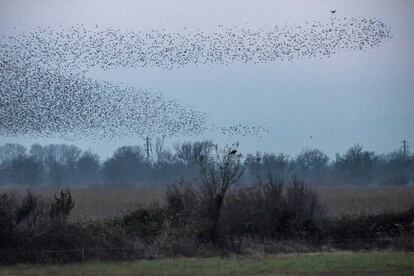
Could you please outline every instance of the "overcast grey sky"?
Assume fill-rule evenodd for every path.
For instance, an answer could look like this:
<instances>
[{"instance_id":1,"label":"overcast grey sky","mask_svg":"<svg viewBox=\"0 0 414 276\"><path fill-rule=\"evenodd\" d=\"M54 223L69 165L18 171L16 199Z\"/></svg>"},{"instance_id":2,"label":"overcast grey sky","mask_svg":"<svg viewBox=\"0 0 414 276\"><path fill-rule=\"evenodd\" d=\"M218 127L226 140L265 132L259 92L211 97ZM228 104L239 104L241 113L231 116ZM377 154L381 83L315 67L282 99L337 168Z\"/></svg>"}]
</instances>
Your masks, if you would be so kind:
<instances>
[{"instance_id":1,"label":"overcast grey sky","mask_svg":"<svg viewBox=\"0 0 414 276\"><path fill-rule=\"evenodd\" d=\"M393 38L379 47L363 52L351 52L320 59L298 60L291 62L278 62L266 64L250 64L188 66L171 70L152 68L128 69L101 72L96 70L90 74L95 78L125 83L141 88L158 89L168 96L179 99L200 111L206 112L214 123L233 123L262 124L271 127L270 133L262 138L254 137L229 137L208 133L195 139L211 139L224 144L239 141L243 152L261 150L295 154L307 147L318 148L332 156L338 152L342 153L353 144L359 143L368 149L380 152L392 151L400 147L400 142L404 137L414 146L414 1L357 0L353 1L243 1L239 0L213 1L176 0L166 1L151 0L145 1L109 0L80 1L32 0L0 0L0 34L8 34L25 30L29 31L38 26L56 27L83 24L87 26L110 26L128 30L146 30L154 28L164 28L168 30L195 29L213 29L218 25L259 27L290 24L312 20L326 20L333 16L329 10L336 10L335 17L376 17L392 28ZM52 139L24 139L17 137L0 137L0 143L17 142L29 145L33 143L66 142L90 149L106 156L122 144L143 143L142 139L118 142L67 141ZM170 143L187 137L169 139Z\"/></svg>"}]
</instances>

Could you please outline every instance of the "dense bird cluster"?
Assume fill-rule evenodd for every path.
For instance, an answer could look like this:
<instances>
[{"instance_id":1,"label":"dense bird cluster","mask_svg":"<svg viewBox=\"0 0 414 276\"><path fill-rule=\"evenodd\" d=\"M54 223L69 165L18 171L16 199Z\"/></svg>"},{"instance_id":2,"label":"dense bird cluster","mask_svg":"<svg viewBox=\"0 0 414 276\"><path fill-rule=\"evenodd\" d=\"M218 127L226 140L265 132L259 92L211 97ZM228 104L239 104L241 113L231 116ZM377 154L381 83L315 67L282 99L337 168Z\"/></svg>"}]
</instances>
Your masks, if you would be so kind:
<instances>
[{"instance_id":1,"label":"dense bird cluster","mask_svg":"<svg viewBox=\"0 0 414 276\"><path fill-rule=\"evenodd\" d=\"M82 24L66 29L39 28L33 31L9 36L2 36L0 40L0 135L26 135L110 137L153 135L197 135L207 130L207 116L184 104L154 92L91 79L87 74L91 68L108 69L150 67L170 69L188 65L227 65L233 63L264 63L291 60L299 58L330 56L344 51L363 50L379 46L381 42L391 38L390 28L377 19L353 18L334 18L327 22L307 22L290 26L254 29L218 26L215 32L197 31L168 32L164 30L152 30L148 32L123 31L111 28L102 29L98 28L86 29ZM266 131L260 127L235 127L218 129L223 133L230 135L257 135Z\"/></svg>"},{"instance_id":2,"label":"dense bird cluster","mask_svg":"<svg viewBox=\"0 0 414 276\"><path fill-rule=\"evenodd\" d=\"M150 135L196 135L202 133L206 126L206 115L195 111L190 107L164 96L160 93L128 87L107 82L97 81L87 77L62 75L33 66L19 66L4 61L0 64L1 72L8 72L0 74L1 103L0 116L1 134L8 136L18 135L37 136L59 136L72 139L85 137L92 138L123 138Z\"/></svg>"},{"instance_id":3,"label":"dense bird cluster","mask_svg":"<svg viewBox=\"0 0 414 276\"><path fill-rule=\"evenodd\" d=\"M118 67L126 67L131 68L151 66L155 67L170 68L191 64L227 64L239 62L263 63L305 57L317 57L328 56L340 52L354 50L363 50L377 46L384 40L391 37L390 29L378 19L352 18L333 18L328 23L315 22L307 22L290 26L257 29L229 28L219 25L215 32L197 31L167 32L163 30L153 30L146 32L123 31L110 28L102 29L87 29L81 25L66 29L56 30L49 28L40 28L34 31L4 38L7 48L2 50L6 55L25 60L30 63L43 65L61 70L87 70L93 67L99 67L103 69Z\"/></svg>"}]
</instances>

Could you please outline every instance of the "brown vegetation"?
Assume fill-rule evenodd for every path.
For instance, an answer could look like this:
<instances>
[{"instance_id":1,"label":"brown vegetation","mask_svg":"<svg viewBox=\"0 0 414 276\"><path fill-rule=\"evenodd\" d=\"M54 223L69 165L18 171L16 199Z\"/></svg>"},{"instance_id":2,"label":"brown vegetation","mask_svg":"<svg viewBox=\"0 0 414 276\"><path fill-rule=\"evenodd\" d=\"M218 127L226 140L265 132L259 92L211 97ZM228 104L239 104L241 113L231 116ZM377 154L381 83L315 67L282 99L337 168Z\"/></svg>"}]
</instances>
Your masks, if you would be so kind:
<instances>
[{"instance_id":1,"label":"brown vegetation","mask_svg":"<svg viewBox=\"0 0 414 276\"><path fill-rule=\"evenodd\" d=\"M375 215L383 213L399 212L407 210L413 206L414 202L414 187L366 187L345 186L341 187L324 187L314 188L326 213L330 217L338 217L346 215L350 215L354 216L361 215Z\"/></svg>"},{"instance_id":2,"label":"brown vegetation","mask_svg":"<svg viewBox=\"0 0 414 276\"><path fill-rule=\"evenodd\" d=\"M221 205L216 205L218 193L211 194L212 183L225 183L209 181L203 184L194 186L184 182L168 187L159 198L160 204L146 204L138 202L134 210L121 209L113 218L100 219L96 216L74 217L70 220L71 211L76 204L76 199L69 190L62 190L46 200L52 191L45 192L38 196L31 193L2 193L0 199L0 246L1 262L7 263L26 262L38 263L51 262L74 262L86 260L116 260L181 256L215 256L225 254L249 254L249 248L258 244L262 246L266 252L296 252L337 249L355 250L368 249L380 249L413 250L414 208L404 211L390 213L388 208L378 215L347 215L336 217L326 217L317 194L301 182L296 180L289 183L270 183L231 189L220 198ZM93 208L77 210L92 213ZM117 195L123 196L128 190ZM83 195L82 190L75 191Z\"/></svg>"},{"instance_id":3,"label":"brown vegetation","mask_svg":"<svg viewBox=\"0 0 414 276\"><path fill-rule=\"evenodd\" d=\"M395 212L404 211L413 206L414 198L414 187L365 187L345 186L343 187L318 187L314 189L318 196L323 209L328 217L339 217L345 215L367 215L378 214L386 212ZM144 207L156 203L163 205L165 201L165 188L113 188L109 189L101 188L72 188L71 191L76 204L70 216L70 221L78 221L108 219L117 217L128 213L140 207ZM52 199L56 191L48 189L48 190L35 189L31 191L45 200ZM0 193L8 192L12 191L18 195L24 195L28 189L21 189L1 187Z\"/></svg>"}]
</instances>

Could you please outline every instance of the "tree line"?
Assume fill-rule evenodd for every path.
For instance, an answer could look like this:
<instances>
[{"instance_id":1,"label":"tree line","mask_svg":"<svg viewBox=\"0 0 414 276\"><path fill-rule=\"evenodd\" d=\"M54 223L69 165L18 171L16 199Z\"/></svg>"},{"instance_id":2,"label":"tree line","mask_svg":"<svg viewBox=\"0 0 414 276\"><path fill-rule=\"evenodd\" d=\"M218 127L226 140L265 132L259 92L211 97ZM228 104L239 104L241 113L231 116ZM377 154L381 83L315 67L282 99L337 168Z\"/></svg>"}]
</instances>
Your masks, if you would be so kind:
<instances>
[{"instance_id":1,"label":"tree line","mask_svg":"<svg viewBox=\"0 0 414 276\"><path fill-rule=\"evenodd\" d=\"M74 145L60 144L39 145L34 143L29 149L19 144L8 143L0 146L0 185L43 186L61 187L72 186L105 186L124 187L154 185L162 185L179 182L181 178L190 180L198 175L197 164L201 155L206 161L212 153L215 145L212 141L188 142L177 144L172 148L167 148L163 140L159 138L148 156L142 147L137 145L123 146L115 150L112 156L104 160L100 160L99 156L89 150L84 151ZM337 154L335 158L331 159L324 153L317 149L305 149L295 157L282 153L250 153L244 156L242 163L244 169L240 179L240 186L244 184L299 180L303 181L307 185L410 185L414 184L414 155L401 151L396 151L385 154L379 154L364 149L359 145L354 145L343 154ZM236 150L238 145L233 145L229 150Z\"/></svg>"}]
</instances>

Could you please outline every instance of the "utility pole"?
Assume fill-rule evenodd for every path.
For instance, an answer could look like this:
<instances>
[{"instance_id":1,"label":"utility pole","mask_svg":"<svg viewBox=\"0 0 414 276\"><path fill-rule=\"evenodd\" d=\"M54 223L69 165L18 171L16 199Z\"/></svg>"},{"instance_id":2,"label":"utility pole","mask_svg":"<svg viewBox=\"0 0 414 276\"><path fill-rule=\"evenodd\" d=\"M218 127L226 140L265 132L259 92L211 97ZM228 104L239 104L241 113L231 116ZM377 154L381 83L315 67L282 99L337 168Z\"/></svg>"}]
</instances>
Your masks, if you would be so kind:
<instances>
[{"instance_id":1,"label":"utility pole","mask_svg":"<svg viewBox=\"0 0 414 276\"><path fill-rule=\"evenodd\" d=\"M408 156L408 143L406 139L403 139L402 142L402 149L404 158L407 158Z\"/></svg>"},{"instance_id":2,"label":"utility pole","mask_svg":"<svg viewBox=\"0 0 414 276\"><path fill-rule=\"evenodd\" d=\"M150 162L150 140L148 136L146 138L145 148L146 150L146 156L147 162Z\"/></svg>"}]
</instances>

